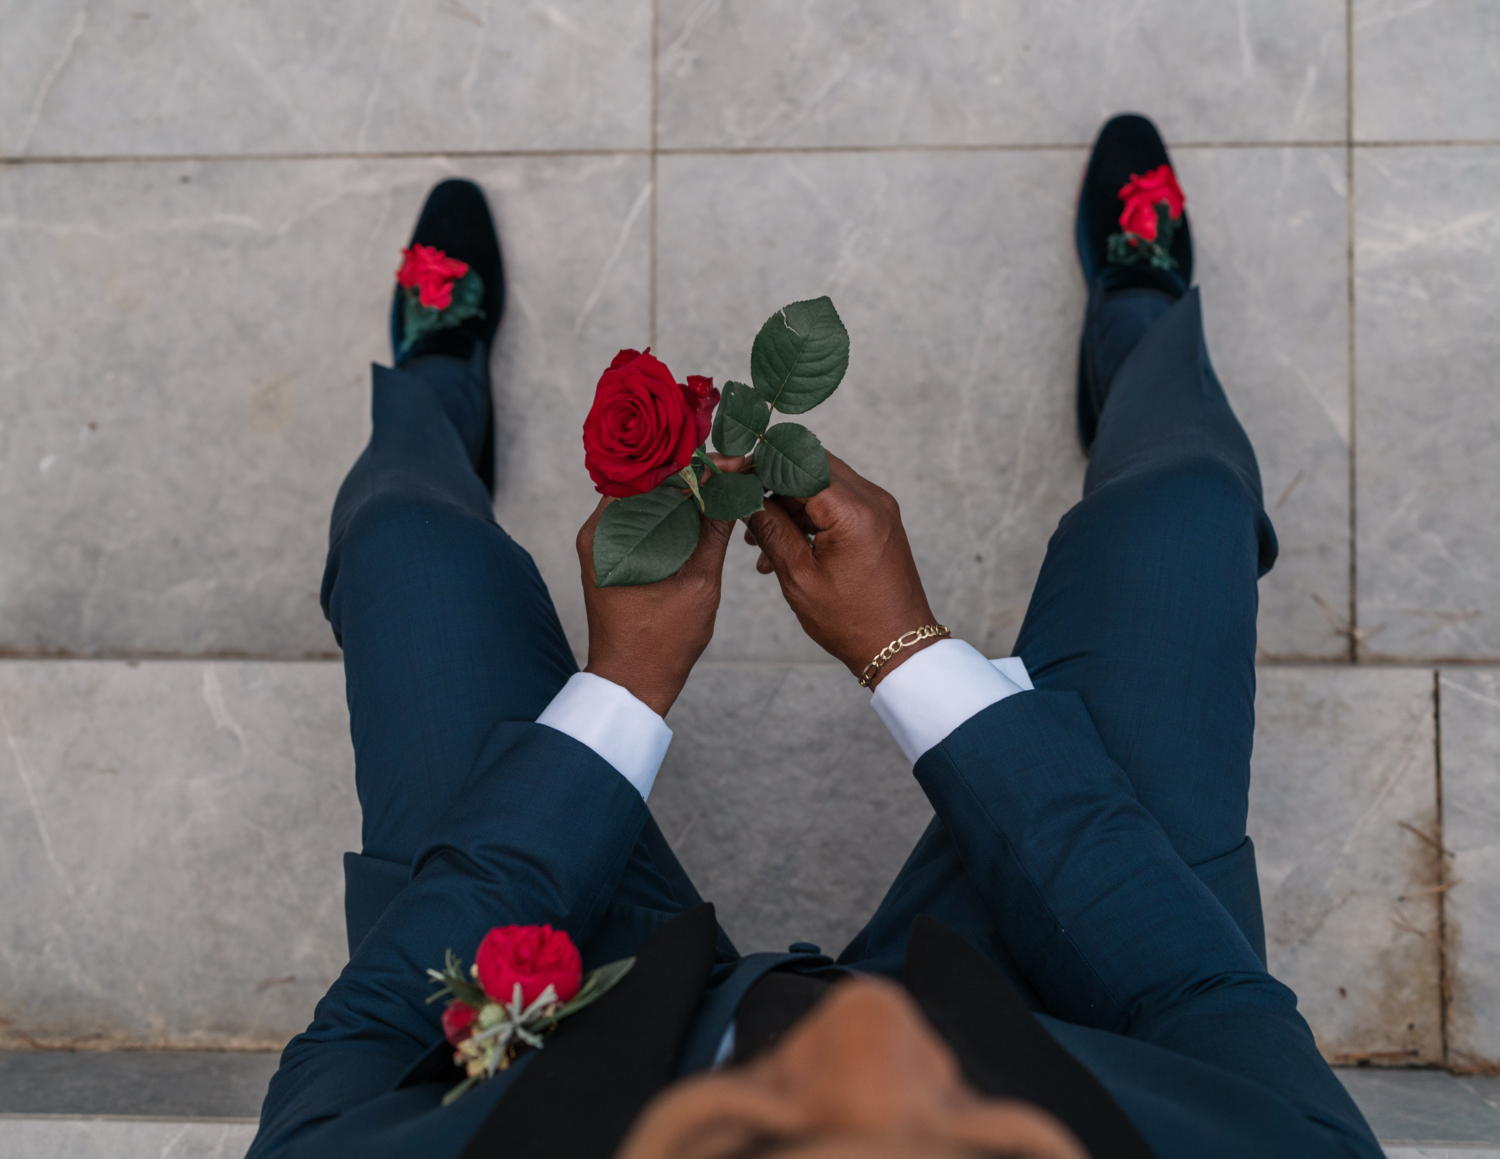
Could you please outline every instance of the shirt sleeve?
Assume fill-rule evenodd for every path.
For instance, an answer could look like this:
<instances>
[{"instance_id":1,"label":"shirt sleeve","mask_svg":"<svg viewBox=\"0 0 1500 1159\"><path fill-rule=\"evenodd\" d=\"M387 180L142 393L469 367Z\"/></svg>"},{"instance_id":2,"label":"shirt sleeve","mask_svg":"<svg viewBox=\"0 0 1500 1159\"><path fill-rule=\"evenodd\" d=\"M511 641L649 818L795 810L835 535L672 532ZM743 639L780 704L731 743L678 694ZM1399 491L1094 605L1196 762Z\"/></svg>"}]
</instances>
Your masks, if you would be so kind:
<instances>
[{"instance_id":1,"label":"shirt sleeve","mask_svg":"<svg viewBox=\"0 0 1500 1159\"><path fill-rule=\"evenodd\" d=\"M983 709L1018 692L1032 690L1032 683L1020 657L991 661L963 640L944 639L910 657L881 680L872 696L871 705L913 765L926 752L943 741L960 726Z\"/></svg>"},{"instance_id":2,"label":"shirt sleeve","mask_svg":"<svg viewBox=\"0 0 1500 1159\"><path fill-rule=\"evenodd\" d=\"M620 685L591 673L579 672L573 675L538 717L537 723L557 730L582 743L615 768L646 800L674 734L662 717Z\"/></svg>"}]
</instances>

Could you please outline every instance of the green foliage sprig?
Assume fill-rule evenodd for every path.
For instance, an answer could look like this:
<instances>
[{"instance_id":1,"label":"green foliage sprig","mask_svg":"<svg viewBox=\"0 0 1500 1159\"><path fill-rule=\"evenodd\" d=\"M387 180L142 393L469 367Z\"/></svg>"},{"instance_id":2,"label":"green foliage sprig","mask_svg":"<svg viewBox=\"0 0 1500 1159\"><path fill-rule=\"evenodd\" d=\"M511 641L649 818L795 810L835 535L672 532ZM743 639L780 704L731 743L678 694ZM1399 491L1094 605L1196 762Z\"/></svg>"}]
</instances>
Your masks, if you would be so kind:
<instances>
[{"instance_id":1,"label":"green foliage sprig","mask_svg":"<svg viewBox=\"0 0 1500 1159\"><path fill-rule=\"evenodd\" d=\"M422 337L435 331L453 327L470 318L483 316L484 285L481 276L471 267L464 275L453 282L451 303L441 310L421 304L417 287L400 289L402 314L402 340L398 354L402 356Z\"/></svg>"}]
</instances>

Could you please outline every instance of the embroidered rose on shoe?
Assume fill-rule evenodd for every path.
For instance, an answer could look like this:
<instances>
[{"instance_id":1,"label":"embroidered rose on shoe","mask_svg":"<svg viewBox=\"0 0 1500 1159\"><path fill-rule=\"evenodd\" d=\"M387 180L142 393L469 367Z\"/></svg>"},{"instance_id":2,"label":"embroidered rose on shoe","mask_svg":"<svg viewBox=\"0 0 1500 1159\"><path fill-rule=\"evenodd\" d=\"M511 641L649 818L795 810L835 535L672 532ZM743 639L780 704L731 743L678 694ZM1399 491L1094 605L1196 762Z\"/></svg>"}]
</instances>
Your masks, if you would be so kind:
<instances>
[{"instance_id":1,"label":"embroidered rose on shoe","mask_svg":"<svg viewBox=\"0 0 1500 1159\"><path fill-rule=\"evenodd\" d=\"M400 355L404 355L419 338L438 330L455 327L469 318L483 316L484 285L481 276L464 261L450 257L440 249L422 244L414 244L403 251L403 262L396 275L402 301Z\"/></svg>"},{"instance_id":2,"label":"embroidered rose on shoe","mask_svg":"<svg viewBox=\"0 0 1500 1159\"><path fill-rule=\"evenodd\" d=\"M407 289L416 289L421 305L442 311L451 305L454 281L465 276L469 269L468 263L447 256L441 249L420 244L415 244L403 251L403 263L396 275L398 284Z\"/></svg>"},{"instance_id":3,"label":"embroidered rose on shoe","mask_svg":"<svg viewBox=\"0 0 1500 1159\"><path fill-rule=\"evenodd\" d=\"M720 397L710 378L693 375L680 385L666 365L651 355L649 347L644 353L621 349L599 380L593 405L583 425L585 465L599 493L620 499L650 492L671 476L685 470L709 434L714 408Z\"/></svg>"},{"instance_id":4,"label":"embroidered rose on shoe","mask_svg":"<svg viewBox=\"0 0 1500 1159\"><path fill-rule=\"evenodd\" d=\"M506 1068L527 1048L542 1049L545 1037L559 1022L600 998L634 966L635 958L621 959L584 974L578 949L566 932L536 925L495 927L482 940L468 975L450 949L443 970L428 969L428 976L442 985L427 1001L451 997L440 1018L444 1036L455 1048L454 1063L465 1070L467 1077L443 1098L446 1106L480 1080Z\"/></svg>"},{"instance_id":5,"label":"embroidered rose on shoe","mask_svg":"<svg viewBox=\"0 0 1500 1159\"><path fill-rule=\"evenodd\" d=\"M1107 259L1110 263L1124 265L1144 261L1156 268L1167 270L1175 268L1176 264L1169 251L1184 210L1185 198L1170 166L1163 165L1143 175L1134 175L1118 193L1124 205L1119 221L1122 230L1108 237Z\"/></svg>"}]
</instances>

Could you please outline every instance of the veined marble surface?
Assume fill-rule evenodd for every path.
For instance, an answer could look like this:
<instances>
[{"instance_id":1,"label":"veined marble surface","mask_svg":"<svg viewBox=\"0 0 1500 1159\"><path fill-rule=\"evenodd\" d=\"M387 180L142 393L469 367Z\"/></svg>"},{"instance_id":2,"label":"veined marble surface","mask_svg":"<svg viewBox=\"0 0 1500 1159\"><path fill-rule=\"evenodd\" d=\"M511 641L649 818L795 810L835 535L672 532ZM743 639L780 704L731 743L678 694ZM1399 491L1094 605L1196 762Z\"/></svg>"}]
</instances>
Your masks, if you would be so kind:
<instances>
[{"instance_id":1,"label":"veined marble surface","mask_svg":"<svg viewBox=\"0 0 1500 1159\"><path fill-rule=\"evenodd\" d=\"M576 439L597 375L617 348L650 344L680 373L742 374L754 328L786 300L830 292L850 325L855 360L843 392L808 420L835 450L897 491L940 615L993 656L1009 650L1052 527L1078 494L1084 464L1072 432L1075 346L1084 298L1069 237L1078 172L1102 118L1127 108L1153 115L1168 136L1189 199L1212 358L1259 454L1282 560L1260 588L1262 673L1254 809L1275 961L1332 1055L1500 1063L1495 925L1496 689L1500 396L1494 391L1500 164L1500 10L1486 0L1245 0L1237 2L854 0L399 0L244 3L233 0L0 0L0 809L0 1013L8 1040L276 1046L299 1027L342 958L337 853L358 843L336 651L316 601L331 497L368 433L368 362L385 358L390 275L427 187L453 173L481 180L500 221L510 304L495 356L501 520L536 556L576 650L585 644L572 534L594 504ZM745 945L845 939L883 890L925 818L925 805L875 721L802 635L737 542L714 648L673 718L679 734L655 800L666 827ZM125 1148L109 1127L62 1126L36 1148ZM705 705L713 690L743 698L728 735ZM725 743L751 755L734 771L713 762ZM856 776L830 783L824 769L848 757ZM191 1132L150 1146L197 1147Z\"/></svg>"},{"instance_id":2,"label":"veined marble surface","mask_svg":"<svg viewBox=\"0 0 1500 1159\"><path fill-rule=\"evenodd\" d=\"M276 1049L301 1028L345 960L340 856L360 843L341 667L337 662L0 661L0 878L11 884L0 930L0 1018L5 1044ZM1258 850L1273 972L1293 986L1325 1052L1334 1058L1418 1062L1442 1057L1436 851L1415 834L1435 831L1434 672L1311 666L1261 666L1250 825ZM809 940L836 954L873 912L932 813L901 754L868 706L868 696L837 664L704 663L667 719L677 733L650 804L687 870L744 952ZM1490 1051L1483 925L1449 953L1466 982L1475 1054ZM1462 897L1482 902L1487 885L1480 869ZM1456 741L1483 734L1483 717Z\"/></svg>"}]
</instances>

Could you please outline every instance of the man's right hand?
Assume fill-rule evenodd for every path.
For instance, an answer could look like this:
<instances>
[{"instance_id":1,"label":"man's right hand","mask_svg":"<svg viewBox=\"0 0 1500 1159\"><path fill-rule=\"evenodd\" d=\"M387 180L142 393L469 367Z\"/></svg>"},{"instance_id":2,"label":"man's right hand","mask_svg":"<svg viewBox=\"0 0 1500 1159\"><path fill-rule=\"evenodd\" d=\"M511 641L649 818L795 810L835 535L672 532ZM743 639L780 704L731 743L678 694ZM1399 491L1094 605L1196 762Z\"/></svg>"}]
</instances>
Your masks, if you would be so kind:
<instances>
[{"instance_id":1,"label":"man's right hand","mask_svg":"<svg viewBox=\"0 0 1500 1159\"><path fill-rule=\"evenodd\" d=\"M765 510L749 517L746 540L762 549L756 568L763 573L775 571L784 595L807 634L858 676L887 644L906 632L934 622L901 520L898 504L889 493L856 473L843 461L830 454L831 486L806 501L778 496L767 499ZM897 653L871 682L872 689L886 673L933 641L925 641Z\"/></svg>"}]
</instances>

